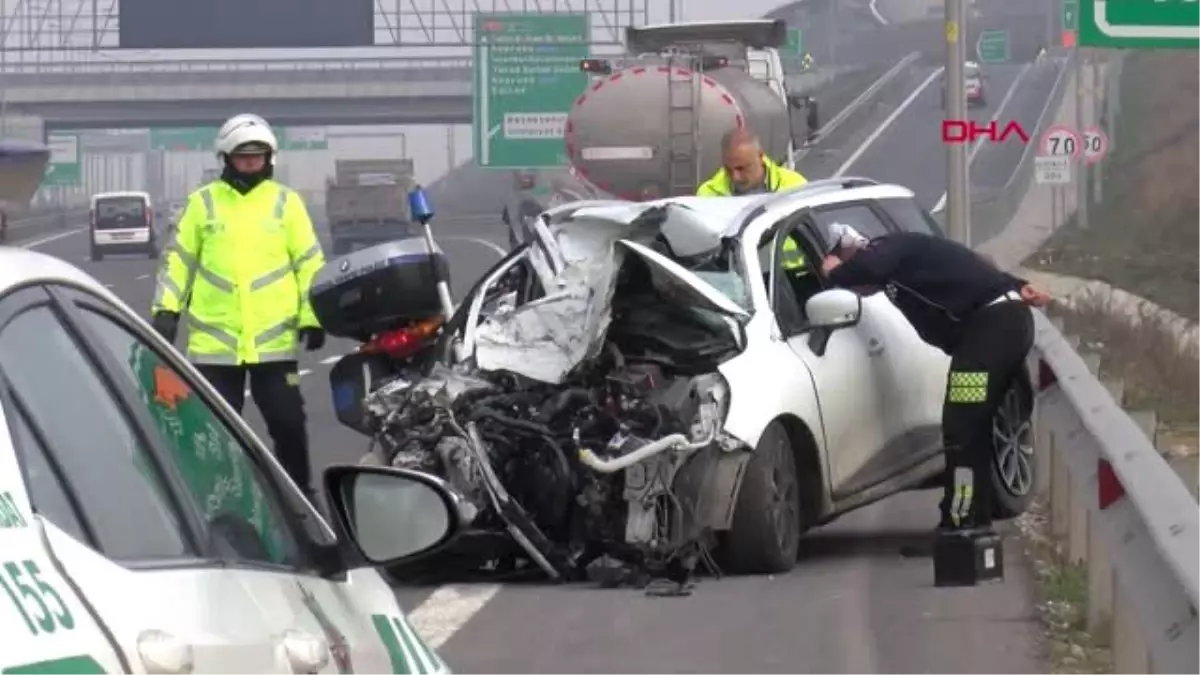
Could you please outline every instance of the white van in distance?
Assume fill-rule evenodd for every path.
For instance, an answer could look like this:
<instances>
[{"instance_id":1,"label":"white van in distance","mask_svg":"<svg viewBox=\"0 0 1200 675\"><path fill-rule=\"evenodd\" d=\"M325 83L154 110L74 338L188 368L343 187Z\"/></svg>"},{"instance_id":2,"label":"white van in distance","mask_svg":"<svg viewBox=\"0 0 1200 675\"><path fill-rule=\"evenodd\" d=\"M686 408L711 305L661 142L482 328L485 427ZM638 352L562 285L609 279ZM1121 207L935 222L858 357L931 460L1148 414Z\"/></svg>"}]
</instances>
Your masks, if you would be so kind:
<instances>
[{"instance_id":1,"label":"white van in distance","mask_svg":"<svg viewBox=\"0 0 1200 675\"><path fill-rule=\"evenodd\" d=\"M98 193L92 197L90 213L91 261L101 261L106 254L127 254L132 253L145 254L152 258L158 258L158 252L154 222L154 214L149 193L136 191Z\"/></svg>"}]
</instances>

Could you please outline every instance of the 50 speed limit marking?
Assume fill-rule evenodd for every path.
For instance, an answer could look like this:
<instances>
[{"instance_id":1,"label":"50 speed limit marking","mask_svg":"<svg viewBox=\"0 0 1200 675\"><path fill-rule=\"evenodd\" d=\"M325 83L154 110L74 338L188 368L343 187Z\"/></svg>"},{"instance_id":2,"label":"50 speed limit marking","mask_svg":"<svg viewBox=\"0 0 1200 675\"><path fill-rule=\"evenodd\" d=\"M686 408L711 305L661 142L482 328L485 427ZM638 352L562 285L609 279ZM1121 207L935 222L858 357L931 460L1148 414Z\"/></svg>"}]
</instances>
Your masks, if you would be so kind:
<instances>
[{"instance_id":1,"label":"50 speed limit marking","mask_svg":"<svg viewBox=\"0 0 1200 675\"><path fill-rule=\"evenodd\" d=\"M1078 160L1083 150L1083 138L1073 128L1063 125L1055 125L1046 130L1041 139L1041 156L1069 157L1073 160Z\"/></svg>"},{"instance_id":2,"label":"50 speed limit marking","mask_svg":"<svg viewBox=\"0 0 1200 675\"><path fill-rule=\"evenodd\" d=\"M1089 164L1095 163L1101 160L1108 152L1109 140L1103 129L1099 127L1090 127L1084 131L1083 138L1083 153L1085 162Z\"/></svg>"}]
</instances>

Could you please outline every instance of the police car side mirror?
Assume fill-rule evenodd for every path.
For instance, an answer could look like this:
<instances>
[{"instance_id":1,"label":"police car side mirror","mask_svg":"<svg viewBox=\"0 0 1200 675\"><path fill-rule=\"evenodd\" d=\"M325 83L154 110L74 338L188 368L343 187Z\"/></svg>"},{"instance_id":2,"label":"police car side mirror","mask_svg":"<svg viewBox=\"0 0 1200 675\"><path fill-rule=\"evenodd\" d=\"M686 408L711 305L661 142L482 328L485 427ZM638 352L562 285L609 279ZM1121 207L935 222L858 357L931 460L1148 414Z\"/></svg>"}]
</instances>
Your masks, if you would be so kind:
<instances>
[{"instance_id":1,"label":"police car side mirror","mask_svg":"<svg viewBox=\"0 0 1200 675\"><path fill-rule=\"evenodd\" d=\"M861 319L862 303L861 296L851 291L843 289L829 289L816 294L807 301L805 309L810 326L817 328L822 328L830 331L855 325Z\"/></svg>"},{"instance_id":2,"label":"police car side mirror","mask_svg":"<svg viewBox=\"0 0 1200 675\"><path fill-rule=\"evenodd\" d=\"M410 561L434 552L449 544L472 519L474 509L459 493L439 478L421 472L389 467L358 465L330 466L324 473L324 485L335 528L340 540L347 542L366 563L377 566L389 566Z\"/></svg>"}]
</instances>

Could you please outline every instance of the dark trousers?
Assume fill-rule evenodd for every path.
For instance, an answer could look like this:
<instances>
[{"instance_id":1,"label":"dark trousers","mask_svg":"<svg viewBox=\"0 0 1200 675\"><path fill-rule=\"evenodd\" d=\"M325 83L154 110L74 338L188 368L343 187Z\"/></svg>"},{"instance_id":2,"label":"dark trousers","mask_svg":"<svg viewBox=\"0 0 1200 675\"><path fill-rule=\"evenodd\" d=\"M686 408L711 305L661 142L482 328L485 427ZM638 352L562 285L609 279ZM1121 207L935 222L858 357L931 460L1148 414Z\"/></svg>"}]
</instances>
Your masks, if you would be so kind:
<instances>
[{"instance_id":1,"label":"dark trousers","mask_svg":"<svg viewBox=\"0 0 1200 675\"><path fill-rule=\"evenodd\" d=\"M226 401L241 415L245 400L245 385L248 374L251 394L263 418L274 445L275 455L294 482L308 494L311 489L311 470L304 404L299 385L298 365L296 361L282 361L248 365L232 366L198 365L198 369Z\"/></svg>"},{"instance_id":2,"label":"dark trousers","mask_svg":"<svg viewBox=\"0 0 1200 675\"><path fill-rule=\"evenodd\" d=\"M957 494L971 505L957 525L961 527L987 527L993 520L993 486L996 458L993 435L993 419L1006 394L1013 385L1033 342L1033 317L1030 308L1020 301L1005 301L981 308L967 319L961 341L952 353L942 420L946 465L946 472L941 510L941 527L955 527L951 514ZM973 483L969 489L962 485L956 486L955 473L958 468L970 468L973 474Z\"/></svg>"}]
</instances>

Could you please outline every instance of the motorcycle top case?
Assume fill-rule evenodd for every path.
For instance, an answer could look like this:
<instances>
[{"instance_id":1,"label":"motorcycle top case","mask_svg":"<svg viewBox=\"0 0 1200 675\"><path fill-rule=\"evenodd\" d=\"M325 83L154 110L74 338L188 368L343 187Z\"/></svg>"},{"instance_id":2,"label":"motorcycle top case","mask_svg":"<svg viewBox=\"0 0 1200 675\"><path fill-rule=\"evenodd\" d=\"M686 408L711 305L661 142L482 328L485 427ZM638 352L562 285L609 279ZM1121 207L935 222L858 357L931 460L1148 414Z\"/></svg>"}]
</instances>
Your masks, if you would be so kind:
<instances>
[{"instance_id":1,"label":"motorcycle top case","mask_svg":"<svg viewBox=\"0 0 1200 675\"><path fill-rule=\"evenodd\" d=\"M384 243L350 253L327 262L314 279L310 293L311 305L322 327L331 335L361 340L384 331L396 329L412 322L436 317L442 313L437 288L437 278L449 278L445 256L439 248L430 253L423 236Z\"/></svg>"}]
</instances>

